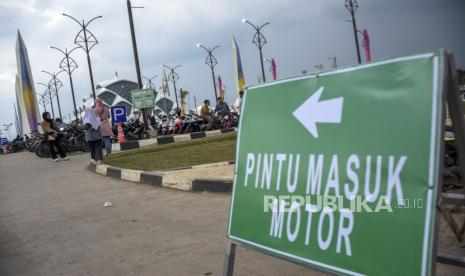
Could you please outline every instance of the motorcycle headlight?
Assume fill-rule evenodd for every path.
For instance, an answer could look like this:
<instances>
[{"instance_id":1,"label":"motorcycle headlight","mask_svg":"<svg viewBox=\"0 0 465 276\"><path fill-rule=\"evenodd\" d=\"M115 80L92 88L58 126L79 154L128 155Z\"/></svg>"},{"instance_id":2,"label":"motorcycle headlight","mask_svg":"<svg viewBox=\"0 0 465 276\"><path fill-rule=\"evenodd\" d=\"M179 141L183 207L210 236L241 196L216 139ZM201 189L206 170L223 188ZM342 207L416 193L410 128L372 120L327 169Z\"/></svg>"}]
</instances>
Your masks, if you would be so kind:
<instances>
[{"instance_id":1,"label":"motorcycle headlight","mask_svg":"<svg viewBox=\"0 0 465 276\"><path fill-rule=\"evenodd\" d=\"M64 131L64 128L61 128L58 130L63 131Z\"/></svg>"}]
</instances>

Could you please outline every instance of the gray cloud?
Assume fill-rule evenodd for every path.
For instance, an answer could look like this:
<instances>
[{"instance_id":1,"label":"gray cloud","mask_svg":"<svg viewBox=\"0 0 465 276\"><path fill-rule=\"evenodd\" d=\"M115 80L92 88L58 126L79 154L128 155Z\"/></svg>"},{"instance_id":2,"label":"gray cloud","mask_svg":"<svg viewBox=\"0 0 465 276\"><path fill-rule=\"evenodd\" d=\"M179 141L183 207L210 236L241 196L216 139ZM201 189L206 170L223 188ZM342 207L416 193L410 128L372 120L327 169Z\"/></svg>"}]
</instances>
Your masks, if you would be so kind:
<instances>
[{"instance_id":1,"label":"gray cloud","mask_svg":"<svg viewBox=\"0 0 465 276\"><path fill-rule=\"evenodd\" d=\"M351 24L344 20L350 16L343 5L344 1L310 0L269 1L226 0L222 1L204 0L187 0L157 1L137 0L132 3L146 8L134 10L137 39L143 75L161 74L160 64L181 64L179 86L193 93L199 102L205 98L213 99L212 85L209 69L204 63L205 53L194 46L198 41L207 46L221 45L216 54L218 61L216 72L222 76L230 102L235 97L232 65L231 36L235 35L239 44L247 83L255 84L260 73L258 50L251 42L253 31L250 26L240 23L244 17L258 23L271 22L263 31L269 43L264 48L265 57L273 57L277 60L279 78L297 75L303 70L313 71L316 64L323 64L327 69L331 63L327 58L336 54L340 67L353 66L356 60ZM13 121L14 79L16 64L14 49L17 29L21 32L28 48L34 81L47 81L47 77L40 70L58 71L59 54L46 48L50 45L71 48L78 29L78 24L60 15L65 12L81 19L88 19L103 13L105 18L92 23L90 27L99 40L99 44L92 50L91 57L96 82L111 78L116 70L124 78L136 80L125 0L78 1L2 0L0 4L0 61L0 101L5 105L0 112L0 125ZM360 0L357 18L360 29L367 28L370 32L373 55L375 60L427 51L442 47L455 52L457 65L465 67L464 37L463 32L465 3L460 0L416 0L404 1ZM90 93L90 84L84 52L80 51L73 54L80 66L73 75L79 103L84 95ZM64 85L60 95L64 114L72 113L72 102L67 78L61 77ZM35 87L39 92L43 88Z\"/></svg>"}]
</instances>

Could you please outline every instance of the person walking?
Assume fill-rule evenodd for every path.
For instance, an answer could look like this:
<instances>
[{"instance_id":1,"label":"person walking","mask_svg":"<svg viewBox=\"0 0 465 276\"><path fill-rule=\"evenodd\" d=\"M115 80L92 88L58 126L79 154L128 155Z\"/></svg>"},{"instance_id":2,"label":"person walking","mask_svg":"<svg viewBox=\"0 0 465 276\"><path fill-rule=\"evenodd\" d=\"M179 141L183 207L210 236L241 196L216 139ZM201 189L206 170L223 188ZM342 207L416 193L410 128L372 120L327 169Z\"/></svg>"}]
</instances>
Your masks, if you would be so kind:
<instances>
[{"instance_id":1,"label":"person walking","mask_svg":"<svg viewBox=\"0 0 465 276\"><path fill-rule=\"evenodd\" d=\"M91 161L99 164L103 161L102 142L102 136L100 130L100 123L101 125L100 119L97 115L95 111L95 105L93 108L91 107L86 108L83 123L84 121L85 135L86 139L89 145L91 152Z\"/></svg>"},{"instance_id":2,"label":"person walking","mask_svg":"<svg viewBox=\"0 0 465 276\"><path fill-rule=\"evenodd\" d=\"M55 163L61 160L57 156L55 149L57 149L61 159L67 161L68 158L62 144L61 145L60 136L58 132L54 122L49 112L43 112L42 117L43 121L41 123L42 130L45 132L45 140L47 141L52 158Z\"/></svg>"},{"instance_id":3,"label":"person walking","mask_svg":"<svg viewBox=\"0 0 465 276\"><path fill-rule=\"evenodd\" d=\"M95 109L94 109L96 114L100 119L101 124L100 125L100 130L105 148L106 152L106 156L110 156L112 149L112 139L113 133L110 121L110 114L109 110L103 103L103 101L99 98L97 98L96 101Z\"/></svg>"}]
</instances>

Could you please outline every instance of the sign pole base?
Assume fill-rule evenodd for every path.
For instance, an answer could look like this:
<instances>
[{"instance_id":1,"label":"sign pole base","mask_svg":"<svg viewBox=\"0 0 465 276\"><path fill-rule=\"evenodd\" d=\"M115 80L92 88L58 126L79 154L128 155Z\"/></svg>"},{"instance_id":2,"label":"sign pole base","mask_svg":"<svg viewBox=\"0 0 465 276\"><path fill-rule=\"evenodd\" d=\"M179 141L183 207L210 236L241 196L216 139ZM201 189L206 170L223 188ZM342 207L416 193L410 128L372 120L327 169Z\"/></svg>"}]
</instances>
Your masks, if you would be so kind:
<instances>
[{"instance_id":1,"label":"sign pole base","mask_svg":"<svg viewBox=\"0 0 465 276\"><path fill-rule=\"evenodd\" d=\"M464 116L465 112L463 107L463 103L458 88L458 81L455 74L456 70L453 54L449 53L447 55L446 91L447 103L451 117L453 129L457 148L457 155L460 167L461 182L462 186L465 186L465 123ZM457 193L443 193L437 207L444 217L458 241L462 241L462 237L465 231L465 218L461 227L459 227L449 211L444 205L448 205L465 206L465 192ZM440 252L437 252L437 262L443 263L449 265L461 267L465 267L465 256L456 256Z\"/></svg>"},{"instance_id":2,"label":"sign pole base","mask_svg":"<svg viewBox=\"0 0 465 276\"><path fill-rule=\"evenodd\" d=\"M438 253L437 256L437 261L441 263L454 266L461 267L465 268L465 257L462 257L451 255L444 253Z\"/></svg>"},{"instance_id":3,"label":"sign pole base","mask_svg":"<svg viewBox=\"0 0 465 276\"><path fill-rule=\"evenodd\" d=\"M224 268L223 272L223 276L233 276L233 272L234 268L235 258L236 244L228 240L225 253Z\"/></svg>"}]
</instances>

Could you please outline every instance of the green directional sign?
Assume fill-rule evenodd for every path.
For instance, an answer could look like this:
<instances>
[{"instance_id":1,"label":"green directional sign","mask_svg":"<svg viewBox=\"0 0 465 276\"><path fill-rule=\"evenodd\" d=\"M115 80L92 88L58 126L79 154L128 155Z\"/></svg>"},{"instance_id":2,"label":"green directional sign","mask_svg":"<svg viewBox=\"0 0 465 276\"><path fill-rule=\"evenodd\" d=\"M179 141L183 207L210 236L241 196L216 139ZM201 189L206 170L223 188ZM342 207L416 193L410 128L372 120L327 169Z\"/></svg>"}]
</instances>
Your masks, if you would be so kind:
<instances>
[{"instance_id":1,"label":"green directional sign","mask_svg":"<svg viewBox=\"0 0 465 276\"><path fill-rule=\"evenodd\" d=\"M395 59L336 71L284 80L248 88L245 94L238 138L235 180L232 197L228 235L232 241L261 250L273 255L336 274L353 275L430 275L433 261L435 210L439 178L442 131L444 58L442 51Z\"/></svg>"},{"instance_id":2,"label":"green directional sign","mask_svg":"<svg viewBox=\"0 0 465 276\"><path fill-rule=\"evenodd\" d=\"M146 89L131 90L131 95L133 107L135 109L140 109L154 107L156 107L154 90L150 88Z\"/></svg>"}]
</instances>

